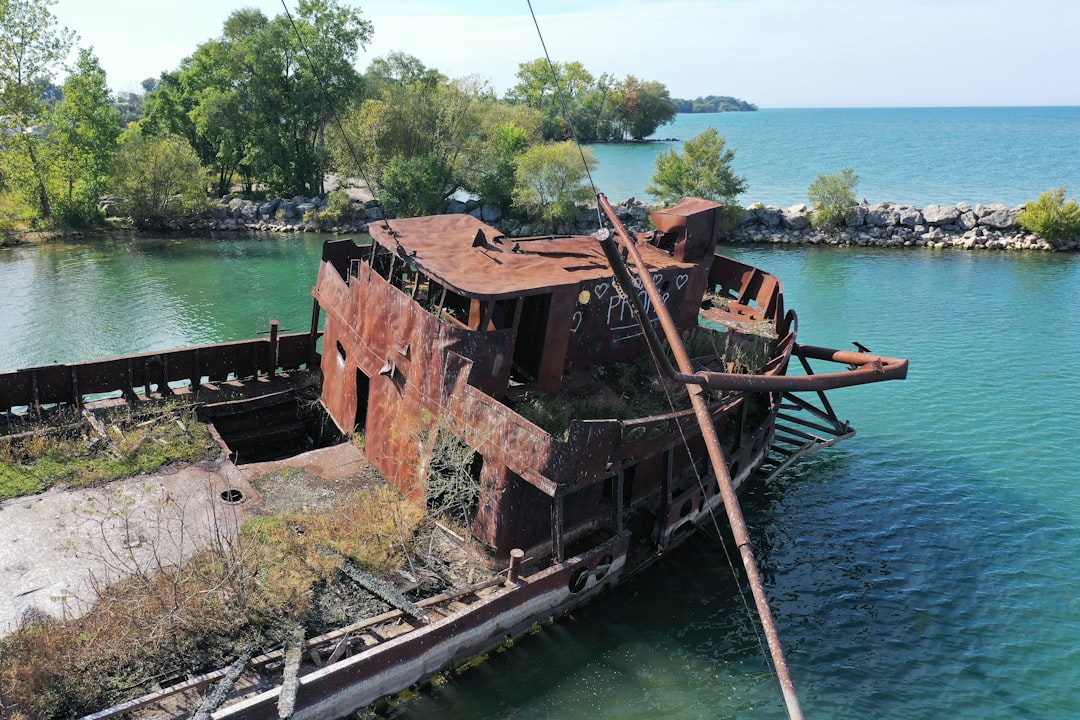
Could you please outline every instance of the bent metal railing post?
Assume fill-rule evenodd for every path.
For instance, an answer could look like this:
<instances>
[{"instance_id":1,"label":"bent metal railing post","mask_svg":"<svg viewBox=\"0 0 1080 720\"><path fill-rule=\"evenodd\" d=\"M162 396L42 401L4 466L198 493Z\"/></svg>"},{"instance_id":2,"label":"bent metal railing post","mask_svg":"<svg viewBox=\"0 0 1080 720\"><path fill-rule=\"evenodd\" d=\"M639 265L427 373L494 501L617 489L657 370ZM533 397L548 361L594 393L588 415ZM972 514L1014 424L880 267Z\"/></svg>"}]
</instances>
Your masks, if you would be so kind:
<instances>
[{"instance_id":1,"label":"bent metal railing post","mask_svg":"<svg viewBox=\"0 0 1080 720\"><path fill-rule=\"evenodd\" d=\"M686 383L686 388L699 424L722 497L729 523L745 567L790 720L803 720L802 712L753 552L749 535L728 469L728 465L704 397L702 383ZM633 239L618 218L604 195L598 194L598 203L615 228L623 249L627 252L646 291L673 353L680 373L690 377L694 376L692 365L677 328L637 249ZM651 325L629 281L627 267L609 235L601 231L601 243L627 298L636 305L634 313L648 338ZM649 341L655 356L664 356Z\"/></svg>"}]
</instances>

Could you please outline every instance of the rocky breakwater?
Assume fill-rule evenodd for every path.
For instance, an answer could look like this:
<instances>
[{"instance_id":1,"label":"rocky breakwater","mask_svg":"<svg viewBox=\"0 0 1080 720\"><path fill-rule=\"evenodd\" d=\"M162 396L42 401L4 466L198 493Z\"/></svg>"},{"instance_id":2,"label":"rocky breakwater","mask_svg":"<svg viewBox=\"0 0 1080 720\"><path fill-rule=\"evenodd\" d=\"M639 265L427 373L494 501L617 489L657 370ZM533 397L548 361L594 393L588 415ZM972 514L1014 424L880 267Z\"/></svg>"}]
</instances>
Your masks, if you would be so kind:
<instances>
[{"instance_id":1,"label":"rocky breakwater","mask_svg":"<svg viewBox=\"0 0 1080 720\"><path fill-rule=\"evenodd\" d=\"M214 205L211 218L177 220L170 228L174 230L224 232L320 232L341 234L364 233L370 223L392 216L376 201L353 200L349 208L332 210L323 197L280 199L260 201L225 196ZM509 237L526 237L545 232L527 220L507 217L501 207L472 200L463 201L454 199L449 201L444 210L447 214L469 214L501 230ZM645 231L650 209L644 202L631 198L614 206L621 220L635 231ZM574 234L587 234L595 231L597 224L597 211L594 203L579 207L577 216L565 231Z\"/></svg>"},{"instance_id":2,"label":"rocky breakwater","mask_svg":"<svg viewBox=\"0 0 1080 720\"><path fill-rule=\"evenodd\" d=\"M331 232L354 233L366 232L367 224L383 218L383 208L375 201L353 201L350 208L343 211L329 209L327 199L322 197L308 198L299 196L289 199L277 198L261 201L226 196L215 203L211 218L193 221L195 229L228 232Z\"/></svg>"},{"instance_id":3,"label":"rocky breakwater","mask_svg":"<svg viewBox=\"0 0 1080 720\"><path fill-rule=\"evenodd\" d=\"M811 227L811 208L805 205L797 205L784 209L759 205L748 207L733 237L735 242L877 246L886 247L920 246L933 248L1055 250L1049 242L1027 231L1018 224L1017 217L1025 206L1011 207L1001 204L978 204L973 208L967 203L952 205L928 205L924 208L887 202L869 204L864 201L856 207L847 224L830 230L816 230ZM1061 247L1074 250L1080 245L1074 241Z\"/></svg>"}]
</instances>

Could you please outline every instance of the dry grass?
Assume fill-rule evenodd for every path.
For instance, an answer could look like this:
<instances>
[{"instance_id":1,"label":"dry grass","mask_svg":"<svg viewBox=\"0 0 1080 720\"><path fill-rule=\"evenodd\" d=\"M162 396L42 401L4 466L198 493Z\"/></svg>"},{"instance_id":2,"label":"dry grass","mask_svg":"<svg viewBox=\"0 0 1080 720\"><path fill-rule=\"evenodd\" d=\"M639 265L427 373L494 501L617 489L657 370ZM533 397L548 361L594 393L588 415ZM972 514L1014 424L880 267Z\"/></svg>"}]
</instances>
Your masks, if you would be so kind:
<instances>
[{"instance_id":1,"label":"dry grass","mask_svg":"<svg viewBox=\"0 0 1080 720\"><path fill-rule=\"evenodd\" d=\"M41 616L25 618L20 630L0 640L0 719L27 720L76 717L147 692L153 681L179 673L196 673L225 665L246 648L276 646L297 624L320 628L319 594L338 579L340 567L347 559L374 574L387 574L401 567L425 512L405 500L390 486L359 477L355 484L326 504L305 505L250 520L235 534L226 530L227 520L207 547L179 567L158 560L156 549L142 562L120 554L111 558L111 569L124 575L117 583L97 582L98 600L90 612L79 618L57 619ZM258 480L255 485L288 481L288 472Z\"/></svg>"}]
</instances>

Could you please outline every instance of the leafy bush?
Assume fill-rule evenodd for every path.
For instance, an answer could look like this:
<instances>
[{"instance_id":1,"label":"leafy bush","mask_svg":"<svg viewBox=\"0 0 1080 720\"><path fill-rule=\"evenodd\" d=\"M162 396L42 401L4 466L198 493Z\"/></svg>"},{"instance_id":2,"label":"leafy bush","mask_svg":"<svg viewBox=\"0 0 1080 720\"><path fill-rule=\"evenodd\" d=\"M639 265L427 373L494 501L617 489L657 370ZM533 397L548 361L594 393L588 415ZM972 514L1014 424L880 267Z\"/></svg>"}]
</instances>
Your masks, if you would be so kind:
<instances>
[{"instance_id":1,"label":"leafy bush","mask_svg":"<svg viewBox=\"0 0 1080 720\"><path fill-rule=\"evenodd\" d=\"M646 191L664 205L674 204L684 197L689 196L733 204L738 196L747 190L746 178L736 175L732 167L735 151L725 148L725 139L719 135L715 128L710 128L685 142L681 153L671 150L659 156L655 163L656 170Z\"/></svg>"},{"instance_id":2,"label":"leafy bush","mask_svg":"<svg viewBox=\"0 0 1080 720\"><path fill-rule=\"evenodd\" d=\"M594 162L590 152L583 148L585 165L578 147L570 141L559 143L532 146L520 156L515 173L514 202L534 221L554 231L566 229L576 218L577 210L576 203L590 200L591 192L585 184L586 176L586 164L590 169Z\"/></svg>"},{"instance_id":3,"label":"leafy bush","mask_svg":"<svg viewBox=\"0 0 1080 720\"><path fill-rule=\"evenodd\" d=\"M859 178L851 168L843 168L840 172L820 175L813 181L807 192L807 197L813 209L810 219L815 230L827 230L849 222L856 206L855 191Z\"/></svg>"},{"instance_id":4,"label":"leafy bush","mask_svg":"<svg viewBox=\"0 0 1080 720\"><path fill-rule=\"evenodd\" d=\"M1037 200L1029 204L1018 216L1018 221L1024 228L1049 241L1054 245L1080 235L1080 208L1075 199L1065 200L1066 186L1052 188L1041 194Z\"/></svg>"},{"instance_id":5,"label":"leafy bush","mask_svg":"<svg viewBox=\"0 0 1080 720\"><path fill-rule=\"evenodd\" d=\"M132 125L120 136L120 145L113 163L113 187L120 200L119 209L139 223L153 223L198 212L206 207L206 181L201 164L188 142L179 136L171 135L149 137L143 134L138 125Z\"/></svg>"},{"instance_id":6,"label":"leafy bush","mask_svg":"<svg viewBox=\"0 0 1080 720\"><path fill-rule=\"evenodd\" d=\"M354 218L354 209L352 199L344 189L338 189L330 192L327 199L327 203L324 209L319 213L318 217L322 222L337 223L350 223Z\"/></svg>"}]
</instances>

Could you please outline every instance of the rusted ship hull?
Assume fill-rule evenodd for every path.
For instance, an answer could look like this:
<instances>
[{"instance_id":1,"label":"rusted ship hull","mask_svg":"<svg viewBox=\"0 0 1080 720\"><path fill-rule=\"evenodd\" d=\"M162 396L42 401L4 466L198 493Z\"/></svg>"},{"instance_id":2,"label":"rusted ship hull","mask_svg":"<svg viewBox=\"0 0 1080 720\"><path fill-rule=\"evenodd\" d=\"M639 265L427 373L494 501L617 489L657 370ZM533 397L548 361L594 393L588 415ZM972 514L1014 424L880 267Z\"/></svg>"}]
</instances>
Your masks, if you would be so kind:
<instances>
[{"instance_id":1,"label":"rusted ship hull","mask_svg":"<svg viewBox=\"0 0 1080 720\"><path fill-rule=\"evenodd\" d=\"M248 689L212 715L220 719L277 718L281 702L293 708L291 718L342 717L500 644L535 625L576 608L657 560L701 524L717 522L751 476L775 474L800 457L852 435L855 430L837 418L824 392L832 388L905 377L907 361L799 345L795 312L786 310L780 281L759 269L714 254L721 206L692 198L654 216L657 231L633 239L623 231L623 253L603 236L510 239L469 216L406 219L373 226L370 246L340 241L325 244L308 344L297 343L283 356L317 362L322 375L322 403L342 434L363 434L366 457L403 495L432 509L439 493L434 457L440 436L448 435L471 451L466 547L483 558L495 579L455 595L452 602L411 621L399 612L307 642L311 657L293 690L280 686L280 652L263 657L260 681L273 687ZM625 407L623 377L643 371L659 405ZM565 427L552 427L530 410L536 403L575 408ZM269 374L284 366L276 337L257 366ZM154 695L88 717L98 720L131 711L160 699ZM812 361L844 365L839 372L816 375ZM662 327L677 361L668 360L656 327ZM692 359L682 348L684 338L700 347ZM203 375L190 367L180 374L195 383ZM131 377L130 361L110 382ZM322 353L314 353L323 313ZM787 373L792 359L802 366L798 375ZM594 396L601 407L574 404ZM673 387L693 401L680 403Z\"/></svg>"}]
</instances>

